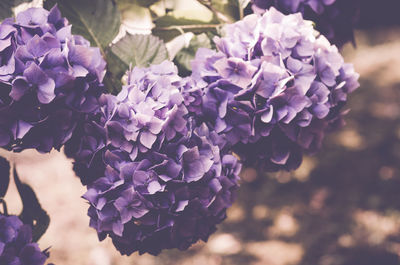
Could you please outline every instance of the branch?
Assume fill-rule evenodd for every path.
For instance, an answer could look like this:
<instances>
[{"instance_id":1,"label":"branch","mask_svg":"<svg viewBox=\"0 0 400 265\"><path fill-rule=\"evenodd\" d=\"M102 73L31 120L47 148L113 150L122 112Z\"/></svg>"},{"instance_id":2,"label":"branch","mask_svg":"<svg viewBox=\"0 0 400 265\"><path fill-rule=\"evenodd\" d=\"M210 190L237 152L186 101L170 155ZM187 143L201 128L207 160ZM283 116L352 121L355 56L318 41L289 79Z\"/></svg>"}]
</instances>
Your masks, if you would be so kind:
<instances>
[{"instance_id":1,"label":"branch","mask_svg":"<svg viewBox=\"0 0 400 265\"><path fill-rule=\"evenodd\" d=\"M152 30L155 31L165 31L176 30L180 31L185 30L206 29L215 29L223 25L221 24L196 24L194 25L180 25L164 27L157 27Z\"/></svg>"}]
</instances>

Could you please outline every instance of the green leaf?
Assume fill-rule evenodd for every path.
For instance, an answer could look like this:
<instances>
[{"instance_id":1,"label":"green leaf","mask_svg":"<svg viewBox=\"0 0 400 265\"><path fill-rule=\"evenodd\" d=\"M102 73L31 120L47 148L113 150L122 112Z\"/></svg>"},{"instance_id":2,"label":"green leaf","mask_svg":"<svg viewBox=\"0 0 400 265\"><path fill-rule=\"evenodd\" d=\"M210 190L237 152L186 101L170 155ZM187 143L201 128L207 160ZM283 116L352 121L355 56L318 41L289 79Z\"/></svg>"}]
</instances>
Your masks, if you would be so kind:
<instances>
[{"instance_id":1,"label":"green leaf","mask_svg":"<svg viewBox=\"0 0 400 265\"><path fill-rule=\"evenodd\" d=\"M221 13L228 17L231 22L236 22L234 21L240 20L240 5L239 0L211 0L211 5L216 11Z\"/></svg>"},{"instance_id":2,"label":"green leaf","mask_svg":"<svg viewBox=\"0 0 400 265\"><path fill-rule=\"evenodd\" d=\"M153 5L152 10L159 14L154 20L155 27L153 30L153 34L158 36L166 42L171 40L185 32L191 32L198 34L209 31L216 31L216 27L218 27L220 23L213 12L207 7L201 4L196 0L175 0L171 6L172 11L163 13L161 7L157 8Z\"/></svg>"},{"instance_id":3,"label":"green leaf","mask_svg":"<svg viewBox=\"0 0 400 265\"><path fill-rule=\"evenodd\" d=\"M120 4L120 3L124 4L128 3L129 4L136 4L145 7L149 7L154 4L162 0L117 0L117 3Z\"/></svg>"},{"instance_id":4,"label":"green leaf","mask_svg":"<svg viewBox=\"0 0 400 265\"><path fill-rule=\"evenodd\" d=\"M158 64L168 59L168 53L163 41L157 37L152 35L144 35L138 34L132 35L128 34L115 44L111 46L111 48L107 50L106 56L111 76L108 76L107 82L113 83L114 81L120 82L122 77L128 69L130 65L133 67L137 66L142 67L147 67L153 64ZM115 86L117 86L117 91L121 90L120 83L116 83L114 86L113 92L117 92Z\"/></svg>"},{"instance_id":5,"label":"green leaf","mask_svg":"<svg viewBox=\"0 0 400 265\"><path fill-rule=\"evenodd\" d=\"M159 0L137 0L138 4L145 7L148 7L156 3L157 2L161 1Z\"/></svg>"},{"instance_id":6,"label":"green leaf","mask_svg":"<svg viewBox=\"0 0 400 265\"><path fill-rule=\"evenodd\" d=\"M11 17L13 14L12 8L15 6L11 3L13 1L7 1L7 0L4 2L0 2L0 20L2 20L6 18Z\"/></svg>"},{"instance_id":7,"label":"green leaf","mask_svg":"<svg viewBox=\"0 0 400 265\"><path fill-rule=\"evenodd\" d=\"M8 189L9 184L10 180L10 165L8 161L5 158L1 157L0 158L0 198L1 198L5 196Z\"/></svg>"},{"instance_id":8,"label":"green leaf","mask_svg":"<svg viewBox=\"0 0 400 265\"><path fill-rule=\"evenodd\" d=\"M123 84L122 85L122 80L121 80L124 74L128 69L129 65L126 65L119 57L112 53L110 49L109 48L106 52L106 59L108 66L108 70L103 80L103 82L108 91L113 94L117 94L121 89Z\"/></svg>"},{"instance_id":9,"label":"green leaf","mask_svg":"<svg viewBox=\"0 0 400 265\"><path fill-rule=\"evenodd\" d=\"M224 23L233 23L239 20L243 17L244 5L250 0L198 0L198 2L202 4L214 13L215 17L217 17L219 21L223 22Z\"/></svg>"},{"instance_id":10,"label":"green leaf","mask_svg":"<svg viewBox=\"0 0 400 265\"><path fill-rule=\"evenodd\" d=\"M152 20L152 16L149 8L138 5L136 1L133 1L125 3L118 3L118 8L121 13L121 19L124 25L127 32L133 31L136 34L140 33L143 34L148 34L153 26Z\"/></svg>"},{"instance_id":11,"label":"green leaf","mask_svg":"<svg viewBox=\"0 0 400 265\"><path fill-rule=\"evenodd\" d=\"M33 0L1 0L0 3L0 21L13 15L13 8L24 2L30 2Z\"/></svg>"},{"instance_id":12,"label":"green leaf","mask_svg":"<svg viewBox=\"0 0 400 265\"><path fill-rule=\"evenodd\" d=\"M33 241L37 242L46 231L50 223L50 219L47 213L42 208L37 198L35 193L32 188L28 185L21 182L14 165L14 179L18 191L22 200L23 208L22 212L19 217L24 223L32 227L32 231Z\"/></svg>"},{"instance_id":13,"label":"green leaf","mask_svg":"<svg viewBox=\"0 0 400 265\"><path fill-rule=\"evenodd\" d=\"M190 42L189 46L186 48L184 48L180 51L179 51L174 60L177 65L179 69L180 74L185 76L189 75L192 70L191 66L191 62L195 57L195 55L198 49L202 47L205 48L212 48L211 41L208 35L204 33L201 34L193 37Z\"/></svg>"},{"instance_id":14,"label":"green leaf","mask_svg":"<svg viewBox=\"0 0 400 265\"><path fill-rule=\"evenodd\" d=\"M45 8L50 9L57 3L64 17L66 17L72 25L72 30L74 34L78 34L83 36L89 40L93 46L101 48L104 55L104 50L112 41L116 36L118 34L121 22L120 19L120 14L114 0L95 0L97 1L89 0L46 0L44 4Z\"/></svg>"},{"instance_id":15,"label":"green leaf","mask_svg":"<svg viewBox=\"0 0 400 265\"><path fill-rule=\"evenodd\" d=\"M152 35L146 35L136 34L134 35L128 34L114 45L111 48L112 53L115 55L128 66L128 65L146 67L152 64L158 64L167 59L168 59L168 53L163 41L157 37Z\"/></svg>"},{"instance_id":16,"label":"green leaf","mask_svg":"<svg viewBox=\"0 0 400 265\"><path fill-rule=\"evenodd\" d=\"M200 34L206 32L212 32L216 34L219 24L214 20L210 21L212 23L199 20L195 20L182 18L177 18L171 15L167 15L162 17L161 17L154 21L156 27L152 29L153 34L159 37L167 42L180 35L186 32L192 32L195 34Z\"/></svg>"}]
</instances>

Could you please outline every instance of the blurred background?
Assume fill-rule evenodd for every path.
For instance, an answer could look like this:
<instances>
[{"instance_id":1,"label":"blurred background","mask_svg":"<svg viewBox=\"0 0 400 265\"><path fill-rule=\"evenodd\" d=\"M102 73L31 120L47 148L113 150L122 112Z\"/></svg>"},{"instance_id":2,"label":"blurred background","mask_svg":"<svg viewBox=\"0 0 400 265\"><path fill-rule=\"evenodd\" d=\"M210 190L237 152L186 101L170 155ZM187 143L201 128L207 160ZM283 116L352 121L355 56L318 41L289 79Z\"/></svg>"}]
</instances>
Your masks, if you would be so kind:
<instances>
[{"instance_id":1,"label":"blurred background","mask_svg":"<svg viewBox=\"0 0 400 265\"><path fill-rule=\"evenodd\" d=\"M349 97L348 108L352 110L347 117L347 125L340 131L329 135L325 140L323 149L319 154L305 158L301 167L297 171L268 174L249 168L243 170L241 188L236 202L229 210L227 219L207 243L198 243L185 252L169 250L156 257L148 255L121 257L108 239L99 243L95 231L88 227L89 218L85 215L88 206L80 196L86 191L72 171L72 162L61 153L54 152L44 155L29 151L18 154L6 154L15 164L22 180L30 184L36 192L43 207L52 218L49 229L39 242L42 249L51 246L51 257L49 261L59 265L187 265L226 265L230 264L273 265L393 265L400 264L400 56L400 19L398 15L400 0L367 1L363 0L359 28L356 33L357 48L349 44L343 50L346 61L354 63L356 69L360 74L361 87ZM127 8L124 12L124 26L132 31L141 30L145 33L151 23L145 14L140 17ZM12 186L6 197L11 213L18 213L22 206L14 186ZM169 47L176 48L178 44L185 45L185 39L181 39Z\"/></svg>"}]
</instances>

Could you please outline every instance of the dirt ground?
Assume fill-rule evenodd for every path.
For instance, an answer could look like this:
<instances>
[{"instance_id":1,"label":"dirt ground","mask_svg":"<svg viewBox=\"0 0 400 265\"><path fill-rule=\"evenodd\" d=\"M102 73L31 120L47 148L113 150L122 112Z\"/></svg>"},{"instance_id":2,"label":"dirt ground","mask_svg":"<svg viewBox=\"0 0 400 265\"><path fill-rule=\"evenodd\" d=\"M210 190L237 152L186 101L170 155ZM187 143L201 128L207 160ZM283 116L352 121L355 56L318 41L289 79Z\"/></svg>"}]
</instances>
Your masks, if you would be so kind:
<instances>
[{"instance_id":1,"label":"dirt ground","mask_svg":"<svg viewBox=\"0 0 400 265\"><path fill-rule=\"evenodd\" d=\"M148 255L121 257L109 240L99 243L95 231L88 227L87 205L81 197L85 190L72 171L72 163L61 153L54 152L43 156L31 150L20 154L6 154L15 164L22 180L28 182L36 191L40 201L51 217L51 223L48 231L39 242L42 249L51 246L51 257L49 261L59 265L190 265L220 265L224 264L279 265L400 265L400 107L400 28L383 30L357 33L357 50L348 45L344 51L346 60L355 64L355 68L361 75L361 88L351 95L348 107L352 109L347 118L347 126L341 131L331 135L326 139L323 150L316 156L306 158L301 168L294 172L270 174L247 169L242 172L242 184L237 202L228 212L228 219L220 225L217 233L211 237L208 243L199 243L184 252L169 250L156 257ZM22 207L13 185L6 196L9 211L17 214Z\"/></svg>"}]
</instances>

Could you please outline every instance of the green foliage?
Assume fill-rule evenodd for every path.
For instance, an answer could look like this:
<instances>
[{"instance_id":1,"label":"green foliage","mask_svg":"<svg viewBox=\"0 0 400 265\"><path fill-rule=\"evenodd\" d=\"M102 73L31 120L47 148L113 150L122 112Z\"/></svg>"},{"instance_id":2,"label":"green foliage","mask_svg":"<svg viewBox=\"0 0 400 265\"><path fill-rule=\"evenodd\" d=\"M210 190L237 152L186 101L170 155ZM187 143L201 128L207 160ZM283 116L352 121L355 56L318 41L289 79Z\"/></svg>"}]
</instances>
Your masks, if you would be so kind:
<instances>
[{"instance_id":1,"label":"green foliage","mask_svg":"<svg viewBox=\"0 0 400 265\"><path fill-rule=\"evenodd\" d=\"M240 19L240 11L239 1L237 0L211 0L212 4L217 11L222 13L227 16L230 20L232 22L234 22Z\"/></svg>"},{"instance_id":2,"label":"green foliage","mask_svg":"<svg viewBox=\"0 0 400 265\"><path fill-rule=\"evenodd\" d=\"M13 15L13 11L12 9L22 3L27 2L31 2L31 0L1 0L0 3L0 21Z\"/></svg>"},{"instance_id":3,"label":"green foliage","mask_svg":"<svg viewBox=\"0 0 400 265\"><path fill-rule=\"evenodd\" d=\"M129 67L130 66L148 67L152 64L158 64L168 59L168 53L163 41L157 37L152 35L145 35L137 34L133 35L127 34L127 35L111 47L107 52L107 60L110 71L108 78L112 78L115 84L111 92L118 92L121 88L120 80Z\"/></svg>"},{"instance_id":4,"label":"green foliage","mask_svg":"<svg viewBox=\"0 0 400 265\"><path fill-rule=\"evenodd\" d=\"M170 9L163 10L161 5L150 7L154 12L154 22L155 26L153 29L153 33L167 42L180 35L186 32L192 32L196 34L211 31L215 32L217 27L220 25L220 21L216 17L214 13L205 6L194 0L175 0L170 2L168 6ZM167 6L163 7L167 9Z\"/></svg>"},{"instance_id":5,"label":"green foliage","mask_svg":"<svg viewBox=\"0 0 400 265\"><path fill-rule=\"evenodd\" d=\"M72 30L74 34L78 34L83 36L91 42L92 46L96 46L102 49L104 55L104 50L118 34L121 22L120 19L120 15L116 3L111 0L95 0L97 1L89 0L46 0L44 4L45 8L49 9L57 3L63 15L68 18L69 22L73 25Z\"/></svg>"},{"instance_id":6,"label":"green foliage","mask_svg":"<svg viewBox=\"0 0 400 265\"><path fill-rule=\"evenodd\" d=\"M0 1L0 20L2 20L8 17L11 17L13 13L12 8L16 6L13 0L4 0Z\"/></svg>"},{"instance_id":7,"label":"green foliage","mask_svg":"<svg viewBox=\"0 0 400 265\"><path fill-rule=\"evenodd\" d=\"M159 0L117 0L117 3L120 4L120 3L125 4L134 4L145 7L149 7L157 2L161 1Z\"/></svg>"},{"instance_id":8,"label":"green foliage","mask_svg":"<svg viewBox=\"0 0 400 265\"><path fill-rule=\"evenodd\" d=\"M150 35L142 35L138 34L132 35L128 34L114 45L111 48L111 52L121 59L126 65L132 64L132 66L139 66L146 67L152 64L157 64L169 58L168 57L167 51L163 42L158 38L154 36Z\"/></svg>"},{"instance_id":9,"label":"green foliage","mask_svg":"<svg viewBox=\"0 0 400 265\"><path fill-rule=\"evenodd\" d=\"M185 76L189 75L192 70L191 66L191 62L194 58L196 53L199 48L212 48L212 46L210 38L207 34L203 33L198 35L197 35L192 38L188 47L187 48L183 48L176 56L174 60L177 65L179 69L180 74L181 74Z\"/></svg>"},{"instance_id":10,"label":"green foliage","mask_svg":"<svg viewBox=\"0 0 400 265\"><path fill-rule=\"evenodd\" d=\"M198 0L198 1L211 10L220 21L226 23L232 23L240 19L241 15L241 11L242 7L241 2L243 2L243 0Z\"/></svg>"},{"instance_id":11,"label":"green foliage","mask_svg":"<svg viewBox=\"0 0 400 265\"><path fill-rule=\"evenodd\" d=\"M140 28L144 21L149 23L149 28L151 28L151 13L149 8L141 5L138 1L135 0L131 1L121 0L117 2L119 11L121 12L121 19L124 23L132 26L132 22L134 26L135 25L138 24L139 29Z\"/></svg>"},{"instance_id":12,"label":"green foliage","mask_svg":"<svg viewBox=\"0 0 400 265\"><path fill-rule=\"evenodd\" d=\"M50 222L50 218L44 209L43 210L33 190L30 186L26 184L21 182L14 165L14 180L18 191L22 200L23 208L22 212L19 217L24 223L29 225L32 227L32 231L33 241L37 242L46 231L48 227Z\"/></svg>"},{"instance_id":13,"label":"green foliage","mask_svg":"<svg viewBox=\"0 0 400 265\"><path fill-rule=\"evenodd\" d=\"M162 39L167 42L180 35L186 32L192 32L196 34L207 32L211 32L216 33L219 26L219 23L215 20L211 21L211 23L199 20L181 18L177 18L171 15L167 15L158 19L154 22L156 26L153 30L153 34L160 37Z\"/></svg>"},{"instance_id":14,"label":"green foliage","mask_svg":"<svg viewBox=\"0 0 400 265\"><path fill-rule=\"evenodd\" d=\"M137 0L138 4L145 7L148 7L156 3L157 2L161 1L159 0Z\"/></svg>"},{"instance_id":15,"label":"green foliage","mask_svg":"<svg viewBox=\"0 0 400 265\"><path fill-rule=\"evenodd\" d=\"M226 23L232 23L240 19L243 15L243 10L250 0L200 0L194 1L196 8L187 2L185 6L181 0L174 0L172 6L178 7L180 8L175 8L163 15L158 14L158 17L155 17L154 22L155 26L152 31L154 35L158 36L166 42L171 40L178 36L187 32L191 32L198 35L204 33L215 35L219 35L219 29ZM187 60L192 57L187 55L194 52L187 49L184 49L178 56L177 61L180 67L183 72L190 71L190 65ZM201 43L198 45L202 45L206 43Z\"/></svg>"}]
</instances>

